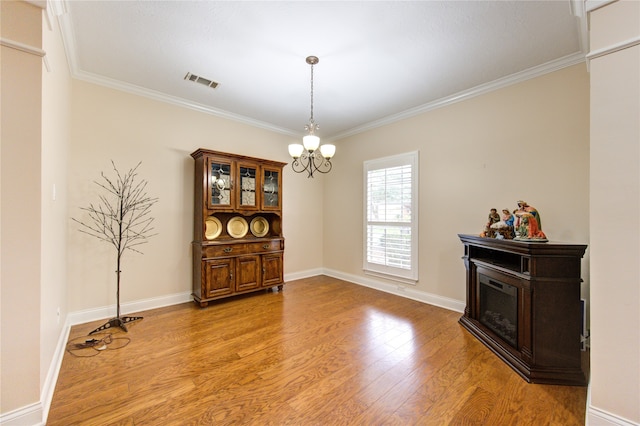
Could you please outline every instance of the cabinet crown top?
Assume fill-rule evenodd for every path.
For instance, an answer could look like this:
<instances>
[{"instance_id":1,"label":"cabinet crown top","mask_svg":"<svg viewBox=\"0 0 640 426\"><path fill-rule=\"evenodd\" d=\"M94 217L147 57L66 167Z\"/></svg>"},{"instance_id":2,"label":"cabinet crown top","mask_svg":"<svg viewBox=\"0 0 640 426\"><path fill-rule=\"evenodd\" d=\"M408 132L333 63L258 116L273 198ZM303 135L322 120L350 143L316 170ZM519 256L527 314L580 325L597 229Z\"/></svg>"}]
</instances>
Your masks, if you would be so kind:
<instances>
[{"instance_id":1,"label":"cabinet crown top","mask_svg":"<svg viewBox=\"0 0 640 426\"><path fill-rule=\"evenodd\" d=\"M227 159L230 161L246 161L259 162L279 167L284 167L287 163L273 160L269 160L260 158L236 154L217 151L207 149L203 148L200 148L190 154L194 159L207 156L208 157L213 157Z\"/></svg>"}]
</instances>

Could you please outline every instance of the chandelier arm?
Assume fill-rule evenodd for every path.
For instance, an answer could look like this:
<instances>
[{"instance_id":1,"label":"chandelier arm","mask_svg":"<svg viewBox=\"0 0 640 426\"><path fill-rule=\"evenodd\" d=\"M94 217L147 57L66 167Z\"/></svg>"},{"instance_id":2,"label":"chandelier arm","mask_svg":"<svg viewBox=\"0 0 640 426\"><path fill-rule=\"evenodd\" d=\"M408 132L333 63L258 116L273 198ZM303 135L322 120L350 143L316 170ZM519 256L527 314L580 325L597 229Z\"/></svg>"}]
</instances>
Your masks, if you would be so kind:
<instances>
[{"instance_id":1,"label":"chandelier arm","mask_svg":"<svg viewBox=\"0 0 640 426\"><path fill-rule=\"evenodd\" d=\"M295 160L291 163L293 171L297 173L300 173L311 170L309 168L310 163L309 163L307 154L303 154L300 158L294 159Z\"/></svg>"},{"instance_id":2,"label":"chandelier arm","mask_svg":"<svg viewBox=\"0 0 640 426\"><path fill-rule=\"evenodd\" d=\"M331 160L328 160L321 155L317 154L319 155L314 155L313 162L313 170L322 173L328 173L331 171L331 167L333 167L331 163ZM318 160L320 161L315 161Z\"/></svg>"},{"instance_id":3,"label":"chandelier arm","mask_svg":"<svg viewBox=\"0 0 640 426\"><path fill-rule=\"evenodd\" d=\"M324 174L328 173L332 169L332 164L330 160L326 159L317 153L312 154L313 160L310 164L312 163L313 171L317 171Z\"/></svg>"},{"instance_id":4,"label":"chandelier arm","mask_svg":"<svg viewBox=\"0 0 640 426\"><path fill-rule=\"evenodd\" d=\"M330 160L326 160L323 162L323 166L327 169L323 170L318 168L317 171L319 171L321 173L325 174L330 172L332 168L332 164Z\"/></svg>"}]
</instances>

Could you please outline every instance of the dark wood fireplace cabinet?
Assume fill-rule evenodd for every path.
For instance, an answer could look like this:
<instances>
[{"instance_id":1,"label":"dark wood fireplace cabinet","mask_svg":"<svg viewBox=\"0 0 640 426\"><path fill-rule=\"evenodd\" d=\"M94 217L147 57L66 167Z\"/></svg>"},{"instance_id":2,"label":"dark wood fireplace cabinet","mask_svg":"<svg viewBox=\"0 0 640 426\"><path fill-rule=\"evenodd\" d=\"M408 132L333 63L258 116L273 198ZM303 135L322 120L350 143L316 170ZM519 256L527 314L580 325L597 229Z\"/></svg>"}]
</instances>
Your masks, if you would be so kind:
<instances>
[{"instance_id":1,"label":"dark wood fireplace cabinet","mask_svg":"<svg viewBox=\"0 0 640 426\"><path fill-rule=\"evenodd\" d=\"M459 323L483 343L522 377L530 383L538 383L585 386L588 381L582 364L581 338L583 315L580 295L581 279L581 260L588 246L584 245L547 242L524 242L459 234L459 238L464 245L464 262L466 269L466 307Z\"/></svg>"}]
</instances>

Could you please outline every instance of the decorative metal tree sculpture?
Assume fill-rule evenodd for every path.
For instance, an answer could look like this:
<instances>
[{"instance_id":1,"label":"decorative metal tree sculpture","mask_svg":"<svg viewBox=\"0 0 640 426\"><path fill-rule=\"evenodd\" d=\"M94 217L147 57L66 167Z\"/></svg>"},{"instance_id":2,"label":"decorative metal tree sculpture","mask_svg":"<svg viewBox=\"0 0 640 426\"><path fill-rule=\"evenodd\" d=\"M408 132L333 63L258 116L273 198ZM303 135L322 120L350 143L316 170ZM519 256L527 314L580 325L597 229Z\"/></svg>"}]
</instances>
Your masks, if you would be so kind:
<instances>
[{"instance_id":1,"label":"decorative metal tree sculpture","mask_svg":"<svg viewBox=\"0 0 640 426\"><path fill-rule=\"evenodd\" d=\"M154 235L152 225L154 218L150 216L150 208L157 202L159 198L150 198L145 191L147 184L146 180L136 181L137 175L136 171L141 163L123 175L118 171L113 161L111 163L116 176L116 180L111 180L101 171L103 182L94 182L108 193L99 195L99 203L85 208L80 208L88 213L90 219L88 223L72 218L76 222L81 225L80 231L113 245L117 252L117 289L116 293L117 303L117 316L88 334L91 334L114 327L119 327L126 332L127 328L124 324L144 318L142 317L120 316L120 268L122 256L126 249L142 254L136 247L147 242L148 238Z\"/></svg>"}]
</instances>

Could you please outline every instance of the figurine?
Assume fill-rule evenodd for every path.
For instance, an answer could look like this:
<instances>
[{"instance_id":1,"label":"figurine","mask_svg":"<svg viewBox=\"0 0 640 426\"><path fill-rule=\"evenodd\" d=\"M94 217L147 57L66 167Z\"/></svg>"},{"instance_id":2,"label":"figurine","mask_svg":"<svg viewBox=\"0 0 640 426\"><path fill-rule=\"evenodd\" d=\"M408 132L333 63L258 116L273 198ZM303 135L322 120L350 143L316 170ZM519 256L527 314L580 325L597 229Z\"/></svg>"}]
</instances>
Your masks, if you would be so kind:
<instances>
[{"instance_id":1,"label":"figurine","mask_svg":"<svg viewBox=\"0 0 640 426\"><path fill-rule=\"evenodd\" d=\"M482 237L487 237L491 238L495 237L495 231L492 229L494 224L499 222L501 218L497 212L497 209L491 208L488 216L488 220L485 226L484 231L479 235Z\"/></svg>"},{"instance_id":2,"label":"figurine","mask_svg":"<svg viewBox=\"0 0 640 426\"><path fill-rule=\"evenodd\" d=\"M518 209L513 212L517 215L524 213L530 213L534 216L536 220L538 225L538 229L542 230L542 227L540 215L537 209L527 204L525 201L519 200L517 203ZM519 220L516 220L515 227L519 226Z\"/></svg>"},{"instance_id":3,"label":"figurine","mask_svg":"<svg viewBox=\"0 0 640 426\"><path fill-rule=\"evenodd\" d=\"M513 227L515 218L514 217L510 212L508 209L503 209L502 212L503 213L502 220L505 224L507 226Z\"/></svg>"},{"instance_id":4,"label":"figurine","mask_svg":"<svg viewBox=\"0 0 640 426\"><path fill-rule=\"evenodd\" d=\"M492 224L490 228L495 231L495 238L502 239L514 239L513 231L514 233L514 222L515 218L508 209L502 209L502 216L500 221Z\"/></svg>"},{"instance_id":5,"label":"figurine","mask_svg":"<svg viewBox=\"0 0 640 426\"><path fill-rule=\"evenodd\" d=\"M542 229L539 211L533 207L528 205L525 201L519 200L518 203L518 209L514 211L516 218L514 226L516 233L515 240L526 241L538 241L543 242L548 241Z\"/></svg>"},{"instance_id":6,"label":"figurine","mask_svg":"<svg viewBox=\"0 0 640 426\"><path fill-rule=\"evenodd\" d=\"M488 217L488 220L487 227L491 227L491 225L500 221L500 217L497 212L497 209L493 208L491 210L490 208L490 213Z\"/></svg>"}]
</instances>

